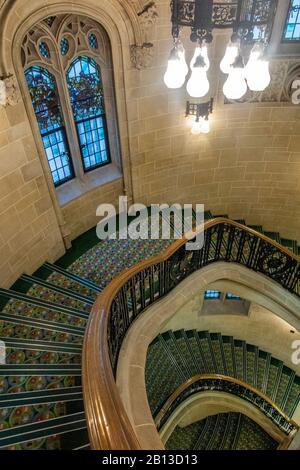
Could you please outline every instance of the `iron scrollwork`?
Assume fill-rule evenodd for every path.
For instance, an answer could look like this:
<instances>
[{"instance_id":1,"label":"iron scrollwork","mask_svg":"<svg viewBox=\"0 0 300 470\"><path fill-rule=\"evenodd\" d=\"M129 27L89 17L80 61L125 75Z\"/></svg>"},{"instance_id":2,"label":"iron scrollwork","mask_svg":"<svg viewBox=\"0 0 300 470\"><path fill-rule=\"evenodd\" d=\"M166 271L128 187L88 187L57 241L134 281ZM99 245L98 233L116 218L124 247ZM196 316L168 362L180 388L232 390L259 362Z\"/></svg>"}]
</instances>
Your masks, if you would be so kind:
<instances>
[{"instance_id":1,"label":"iron scrollwork","mask_svg":"<svg viewBox=\"0 0 300 470\"><path fill-rule=\"evenodd\" d=\"M213 22L215 27L228 27L228 28L232 27L237 18L238 4L237 2L233 3L220 3L214 4L213 9Z\"/></svg>"},{"instance_id":2,"label":"iron scrollwork","mask_svg":"<svg viewBox=\"0 0 300 470\"><path fill-rule=\"evenodd\" d=\"M295 426L274 406L266 399L262 396L258 394L253 390L246 387L241 384L233 382L224 378L202 378L192 384L188 387L176 398L165 412L161 420L157 422L158 430L161 430L163 426L168 420L177 407L190 397L198 393L209 391L213 391L227 393L234 395L242 399L247 401L256 407L266 416L270 419L287 435L288 435L296 430Z\"/></svg>"},{"instance_id":3,"label":"iron scrollwork","mask_svg":"<svg viewBox=\"0 0 300 470\"><path fill-rule=\"evenodd\" d=\"M171 0L172 20L172 32L174 39L179 37L181 27L191 27L191 41L195 42L205 40L208 44L213 40L212 31L215 28L233 28L234 33L233 40L238 39L246 43L250 43L263 40L267 42L269 40L275 15L278 0L254 0L250 2L247 0L234 0L230 2L221 2L210 0Z\"/></svg>"},{"instance_id":4,"label":"iron scrollwork","mask_svg":"<svg viewBox=\"0 0 300 470\"><path fill-rule=\"evenodd\" d=\"M166 295L190 275L196 271L212 263L220 261L238 263L275 281L292 293L300 297L300 266L297 259L278 247L243 227L234 225L229 222L223 222L214 225L205 230L204 245L201 250L189 251L184 244L165 261L153 265L144 269L129 279L115 297L111 306L108 327L109 348L114 371L117 363L118 354L127 331L134 320L149 306Z\"/></svg>"}]
</instances>

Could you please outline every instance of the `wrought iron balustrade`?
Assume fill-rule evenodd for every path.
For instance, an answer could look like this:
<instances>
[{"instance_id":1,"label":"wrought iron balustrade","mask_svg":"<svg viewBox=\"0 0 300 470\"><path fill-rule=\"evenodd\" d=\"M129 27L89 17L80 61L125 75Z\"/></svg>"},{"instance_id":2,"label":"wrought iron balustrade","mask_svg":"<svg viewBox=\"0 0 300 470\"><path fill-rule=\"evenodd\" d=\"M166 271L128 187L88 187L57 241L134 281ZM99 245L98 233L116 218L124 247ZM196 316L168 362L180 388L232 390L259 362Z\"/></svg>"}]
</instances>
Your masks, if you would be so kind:
<instances>
[{"instance_id":1,"label":"wrought iron balustrade","mask_svg":"<svg viewBox=\"0 0 300 470\"><path fill-rule=\"evenodd\" d=\"M83 376L85 405L91 445L93 449L140 449L139 443L121 401L115 381L116 370L119 352L126 334L134 320L149 306L165 296L190 275L206 266L219 261L238 264L266 276L296 296L300 297L300 258L268 237L236 222L223 218L208 220L204 225L204 247L197 251L186 251L187 239L177 240L165 251L149 260L142 262L123 272L104 290L95 303L86 332L83 353Z\"/></svg>"},{"instance_id":2,"label":"wrought iron balustrade","mask_svg":"<svg viewBox=\"0 0 300 470\"><path fill-rule=\"evenodd\" d=\"M192 273L214 262L221 261L237 263L269 277L294 294L299 295L299 284L300 270L299 263L293 255L273 244L269 240L246 228L228 221L223 221L211 226L205 230L204 245L201 250L193 251L187 251L184 243L168 259L153 264L139 271L124 283L112 301L108 323L108 340L111 363L115 372L118 358L118 354L127 331L131 324L147 307L167 294Z\"/></svg>"},{"instance_id":3,"label":"wrought iron balustrade","mask_svg":"<svg viewBox=\"0 0 300 470\"><path fill-rule=\"evenodd\" d=\"M211 391L227 393L234 395L252 404L257 408L268 418L283 432L288 435L298 430L299 426L281 411L276 404L272 402L269 398L253 387L239 380L233 378L220 375L200 375L192 378L178 388L167 401L155 418L155 423L159 432L170 418L176 409L189 398L201 392Z\"/></svg>"}]
</instances>

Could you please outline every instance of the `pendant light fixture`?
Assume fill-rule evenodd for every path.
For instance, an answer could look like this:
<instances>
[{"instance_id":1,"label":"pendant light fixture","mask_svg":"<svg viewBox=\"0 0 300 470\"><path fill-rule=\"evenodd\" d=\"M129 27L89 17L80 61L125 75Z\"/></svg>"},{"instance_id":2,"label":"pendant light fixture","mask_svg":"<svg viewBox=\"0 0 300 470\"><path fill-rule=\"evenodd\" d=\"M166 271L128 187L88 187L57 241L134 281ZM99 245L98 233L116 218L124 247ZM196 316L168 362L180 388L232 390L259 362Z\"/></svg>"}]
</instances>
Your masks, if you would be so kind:
<instances>
[{"instance_id":1,"label":"pendant light fixture","mask_svg":"<svg viewBox=\"0 0 300 470\"><path fill-rule=\"evenodd\" d=\"M245 74L248 85L251 91L264 91L269 85L271 81L271 78L269 70L269 62L264 56L264 51L262 46L257 44L253 48L250 54L250 57L245 69Z\"/></svg>"},{"instance_id":2,"label":"pendant light fixture","mask_svg":"<svg viewBox=\"0 0 300 470\"><path fill-rule=\"evenodd\" d=\"M220 68L223 73L225 74L229 74L230 70L230 68L239 54L239 47L238 43L234 43L230 42L226 50L225 55L222 60L220 64Z\"/></svg>"},{"instance_id":3,"label":"pendant light fixture","mask_svg":"<svg viewBox=\"0 0 300 470\"><path fill-rule=\"evenodd\" d=\"M213 110L213 98L209 101L204 103L195 103L187 102L186 111L186 116L195 116L196 118L193 124L191 131L192 135L208 134L210 131L210 127L209 116Z\"/></svg>"},{"instance_id":4,"label":"pendant light fixture","mask_svg":"<svg viewBox=\"0 0 300 470\"><path fill-rule=\"evenodd\" d=\"M188 67L185 60L185 52L182 44L179 41L175 42L170 54L168 62L168 66L166 72L164 76L164 81L167 87L171 89L176 89L181 88L185 81L188 71Z\"/></svg>"},{"instance_id":5,"label":"pendant light fixture","mask_svg":"<svg viewBox=\"0 0 300 470\"><path fill-rule=\"evenodd\" d=\"M194 63L193 63L191 76L187 84L187 90L190 96L196 98L200 98L205 96L208 92L210 87L209 82L207 76L207 63L204 58L202 54L202 48L196 48L199 49L199 54L196 58Z\"/></svg>"},{"instance_id":6,"label":"pendant light fixture","mask_svg":"<svg viewBox=\"0 0 300 470\"><path fill-rule=\"evenodd\" d=\"M190 66L192 73L187 84L187 90L191 97L199 98L204 96L208 93L210 88L207 76L207 72L210 66L207 45L212 42L213 36L212 32L214 28L233 28L233 34L220 65L221 71L229 75L223 87L225 96L229 99L239 99L248 91L247 83L251 91L263 91L270 83L269 63L265 56L265 52L270 38L278 0L229 0L225 3L216 3L212 0L171 0L172 18L172 33L174 41L174 45L169 58L167 71L165 75L165 83L170 88L179 88L184 84L188 69L185 58L185 54L183 46L179 39L181 28L188 26L191 27L191 41L197 44ZM250 44L255 44L245 69L242 54L244 45L248 46ZM258 43L260 51L258 55L256 47Z\"/></svg>"},{"instance_id":7,"label":"pendant light fixture","mask_svg":"<svg viewBox=\"0 0 300 470\"><path fill-rule=\"evenodd\" d=\"M224 85L223 90L224 95L228 99L234 100L238 100L242 98L246 94L247 90L247 85L245 77L245 69L243 59L241 55L239 55L234 62L230 67L229 75Z\"/></svg>"}]
</instances>

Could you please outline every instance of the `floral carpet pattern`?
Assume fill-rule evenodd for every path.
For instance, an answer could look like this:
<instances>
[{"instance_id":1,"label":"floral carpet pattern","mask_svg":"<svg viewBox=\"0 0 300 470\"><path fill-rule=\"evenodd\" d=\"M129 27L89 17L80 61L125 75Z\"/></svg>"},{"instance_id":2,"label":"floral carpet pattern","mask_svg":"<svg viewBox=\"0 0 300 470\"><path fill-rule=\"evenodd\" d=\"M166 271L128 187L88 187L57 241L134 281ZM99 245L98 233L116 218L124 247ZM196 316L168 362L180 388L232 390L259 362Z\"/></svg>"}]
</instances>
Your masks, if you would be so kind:
<instances>
[{"instance_id":1,"label":"floral carpet pattern","mask_svg":"<svg viewBox=\"0 0 300 470\"><path fill-rule=\"evenodd\" d=\"M114 277L127 268L162 251L171 243L167 240L110 240L100 242L77 259L68 269L79 276L90 280L101 287L108 285ZM67 413L66 404L62 403L50 404L0 409L0 430L33 422L62 416ZM54 388L70 387L76 385L76 377L20 376L0 377L0 392L5 394ZM85 319L65 314L17 300L10 300L1 311L17 317L21 316L78 327L83 327L87 324ZM44 329L17 325L0 319L0 336L4 338L18 338L63 343L81 344L84 337ZM13 347L7 349L7 364L80 364L81 360L80 354L74 354L32 351L29 347L19 345L17 349ZM28 290L27 295L50 302L88 312L90 305L42 287L34 285ZM95 292L75 281L66 278L58 273L52 273L48 278L49 282L94 299L96 297ZM13 447L19 449L60 449L60 437L51 437L27 442L21 445Z\"/></svg>"}]
</instances>

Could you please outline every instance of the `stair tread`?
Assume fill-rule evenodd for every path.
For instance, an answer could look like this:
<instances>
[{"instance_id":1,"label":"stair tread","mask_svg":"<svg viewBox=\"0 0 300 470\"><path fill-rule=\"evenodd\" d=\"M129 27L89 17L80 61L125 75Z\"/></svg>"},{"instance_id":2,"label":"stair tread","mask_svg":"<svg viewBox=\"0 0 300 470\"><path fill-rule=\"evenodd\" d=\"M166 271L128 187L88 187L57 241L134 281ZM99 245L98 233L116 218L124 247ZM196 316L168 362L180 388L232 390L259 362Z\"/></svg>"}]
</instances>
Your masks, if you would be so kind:
<instances>
[{"instance_id":1,"label":"stair tread","mask_svg":"<svg viewBox=\"0 0 300 470\"><path fill-rule=\"evenodd\" d=\"M205 331L187 330L179 330L174 332L168 331L160 336L165 348L164 355L170 355L173 359L173 370L172 369L172 360L165 372L167 377L171 370L177 374L177 381L173 379L169 382L168 394L161 401L165 402L178 386L193 375L202 374L220 374L238 378L261 391L277 404L290 416L299 400L300 402L300 378L298 383L295 377L295 373L279 360L255 346L227 335ZM155 401L155 393L159 394L161 399L162 390L160 386L157 371L149 369L155 359L151 359L151 345L150 345L147 357L146 376L147 392L150 401ZM149 383L153 384L149 389ZM290 383L290 392L288 387Z\"/></svg>"}]
</instances>

